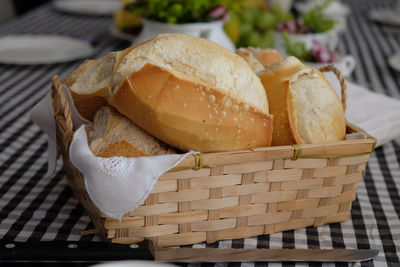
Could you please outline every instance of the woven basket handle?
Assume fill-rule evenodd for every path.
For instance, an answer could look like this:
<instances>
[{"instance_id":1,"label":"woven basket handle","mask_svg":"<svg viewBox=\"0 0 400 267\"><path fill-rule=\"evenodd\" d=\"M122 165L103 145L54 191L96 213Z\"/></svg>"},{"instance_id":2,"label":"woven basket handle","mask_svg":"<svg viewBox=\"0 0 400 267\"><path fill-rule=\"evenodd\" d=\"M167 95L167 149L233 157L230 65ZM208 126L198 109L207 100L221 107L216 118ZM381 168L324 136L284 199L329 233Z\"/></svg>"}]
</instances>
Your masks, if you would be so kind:
<instances>
[{"instance_id":1,"label":"woven basket handle","mask_svg":"<svg viewBox=\"0 0 400 267\"><path fill-rule=\"evenodd\" d=\"M340 71L335 67L333 65L329 65L318 69L322 72L326 72L330 71L334 73L339 81L341 89L341 100L344 112L345 110L346 112L347 91L347 86L345 80L342 75Z\"/></svg>"},{"instance_id":2,"label":"woven basket handle","mask_svg":"<svg viewBox=\"0 0 400 267\"><path fill-rule=\"evenodd\" d=\"M53 102L53 108L56 125L57 128L62 131L63 136L65 140L64 141L68 148L73 135L73 125L72 120L71 113L68 101L65 94L64 89L57 75L52 77L52 87L51 94Z\"/></svg>"}]
</instances>

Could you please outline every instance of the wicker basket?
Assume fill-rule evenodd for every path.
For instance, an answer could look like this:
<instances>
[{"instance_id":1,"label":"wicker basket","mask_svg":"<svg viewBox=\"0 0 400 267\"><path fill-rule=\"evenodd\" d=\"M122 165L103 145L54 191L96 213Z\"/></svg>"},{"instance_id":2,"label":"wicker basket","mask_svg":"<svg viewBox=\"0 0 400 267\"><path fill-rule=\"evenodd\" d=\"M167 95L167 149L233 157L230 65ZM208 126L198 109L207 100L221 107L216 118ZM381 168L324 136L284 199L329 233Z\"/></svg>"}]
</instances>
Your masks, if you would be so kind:
<instances>
[{"instance_id":1,"label":"wicker basket","mask_svg":"<svg viewBox=\"0 0 400 267\"><path fill-rule=\"evenodd\" d=\"M152 192L138 208L124 215L121 222L103 215L91 201L85 189L83 176L72 164L69 159L69 147L73 134L73 128L69 106L58 78L54 76L52 91L53 103L56 121L57 142L62 155L68 183L78 199L90 216L97 232L106 240L118 243L136 243L146 239L151 239L155 245L162 246L181 245L229 239L243 238L300 228L348 220L351 204L356 196L356 191L370 154L374 148L376 140L364 133L364 139L348 140L322 144L268 147L242 151L210 153L188 158L182 161L176 169L161 176L155 186ZM349 124L347 128L347 133L364 132ZM342 98L345 98L345 86L342 78Z\"/></svg>"}]
</instances>

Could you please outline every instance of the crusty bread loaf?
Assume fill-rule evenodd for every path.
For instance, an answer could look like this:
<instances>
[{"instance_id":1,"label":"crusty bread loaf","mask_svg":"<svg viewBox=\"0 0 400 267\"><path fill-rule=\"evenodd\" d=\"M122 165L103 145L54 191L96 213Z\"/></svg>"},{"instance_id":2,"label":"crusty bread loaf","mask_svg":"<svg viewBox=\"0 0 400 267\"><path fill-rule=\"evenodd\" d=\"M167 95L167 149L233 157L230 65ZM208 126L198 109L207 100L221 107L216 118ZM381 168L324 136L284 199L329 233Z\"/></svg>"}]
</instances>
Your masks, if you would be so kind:
<instances>
[{"instance_id":1,"label":"crusty bread loaf","mask_svg":"<svg viewBox=\"0 0 400 267\"><path fill-rule=\"evenodd\" d=\"M76 81L78 77L82 72L86 71L87 68L95 62L95 60L93 59L89 59L87 60L86 60L74 71L70 74L62 81L64 85L68 86L66 87L71 87Z\"/></svg>"},{"instance_id":2,"label":"crusty bread loaf","mask_svg":"<svg viewBox=\"0 0 400 267\"><path fill-rule=\"evenodd\" d=\"M272 145L304 144L309 143L321 143L329 141L343 140L345 136L346 126L346 121L343 108L340 99L323 74L319 71L306 66L297 59L293 57L288 57L284 62L274 65L259 74L268 96L271 114L274 116L274 129L272 141Z\"/></svg>"},{"instance_id":3,"label":"crusty bread loaf","mask_svg":"<svg viewBox=\"0 0 400 267\"><path fill-rule=\"evenodd\" d=\"M93 153L95 155L99 157L110 157L114 156L133 157L157 155L175 153L177 153L177 151L153 137L134 124L133 122L120 114L111 107L107 106L102 108L95 114L93 124L89 127L88 134L88 138L89 146Z\"/></svg>"},{"instance_id":4,"label":"crusty bread loaf","mask_svg":"<svg viewBox=\"0 0 400 267\"><path fill-rule=\"evenodd\" d=\"M124 57L115 69L112 80L113 88L108 102L145 130L165 142L184 151L193 150L204 152L246 149L270 145L272 133L272 117L268 111L268 102L265 91L259 79L247 63L238 55L206 39L180 34L162 34L151 40L141 44L130 50Z\"/></svg>"},{"instance_id":5,"label":"crusty bread loaf","mask_svg":"<svg viewBox=\"0 0 400 267\"><path fill-rule=\"evenodd\" d=\"M63 82L70 90L71 95L74 101L75 106L82 117L91 121L92 121L95 113L102 107L107 105L107 98L109 95L111 77L116 60L117 52L112 52L105 56L96 60L90 60L85 62L74 72L63 81Z\"/></svg>"},{"instance_id":6,"label":"crusty bread loaf","mask_svg":"<svg viewBox=\"0 0 400 267\"><path fill-rule=\"evenodd\" d=\"M250 65L255 73L263 70L268 67L272 66L274 64L282 61L283 59L279 52L277 50L273 49L263 49L251 47L247 47L249 48L240 48L237 50L237 54L244 58Z\"/></svg>"},{"instance_id":7,"label":"crusty bread loaf","mask_svg":"<svg viewBox=\"0 0 400 267\"><path fill-rule=\"evenodd\" d=\"M92 67L99 64L94 64L97 60L87 60L77 68L78 69L71 74L65 79L63 80L63 84L67 86L71 90L69 90L77 110L82 117L88 120L92 121L95 112L108 103L104 97L106 96L104 90L99 90L96 86L92 87L82 86L82 88L87 88L88 91L84 92L79 91L75 91L71 89L77 81L80 76L89 76L88 72L92 73L96 68Z\"/></svg>"},{"instance_id":8,"label":"crusty bread loaf","mask_svg":"<svg viewBox=\"0 0 400 267\"><path fill-rule=\"evenodd\" d=\"M130 47L124 50L116 52L112 52L96 60L87 60L75 71L66 78L63 82L69 89L75 105L80 115L88 120L92 121L95 113L104 106L108 105L107 99L110 95L110 91L112 84L111 79L115 69L124 57L133 47Z\"/></svg>"}]
</instances>

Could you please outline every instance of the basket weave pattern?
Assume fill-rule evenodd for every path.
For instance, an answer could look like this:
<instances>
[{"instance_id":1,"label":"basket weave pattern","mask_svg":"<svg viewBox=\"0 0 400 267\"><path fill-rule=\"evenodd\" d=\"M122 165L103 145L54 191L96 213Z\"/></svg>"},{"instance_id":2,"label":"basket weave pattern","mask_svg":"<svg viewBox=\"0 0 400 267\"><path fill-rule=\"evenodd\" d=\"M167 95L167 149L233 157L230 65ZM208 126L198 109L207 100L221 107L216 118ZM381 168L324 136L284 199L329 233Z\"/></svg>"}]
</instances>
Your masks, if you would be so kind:
<instances>
[{"instance_id":1,"label":"basket weave pattern","mask_svg":"<svg viewBox=\"0 0 400 267\"><path fill-rule=\"evenodd\" d=\"M90 200L85 188L83 175L73 166L69 159L69 147L73 134L71 116L62 86L57 77L53 79L52 97L56 120L57 142L63 157L64 167L67 173L67 183L90 216L99 234L108 241L119 243L136 243L149 238L158 246L167 246L191 244L201 242L214 242L218 240L243 238L311 226L318 226L329 223L347 221L352 202L356 196L356 190L375 142L372 138L349 140L316 145L282 146L230 152L208 153L199 156L187 158L181 162L176 170L166 173L160 177L153 190L141 206L127 214L119 221L103 215ZM347 133L362 132L349 124L347 128Z\"/></svg>"}]
</instances>

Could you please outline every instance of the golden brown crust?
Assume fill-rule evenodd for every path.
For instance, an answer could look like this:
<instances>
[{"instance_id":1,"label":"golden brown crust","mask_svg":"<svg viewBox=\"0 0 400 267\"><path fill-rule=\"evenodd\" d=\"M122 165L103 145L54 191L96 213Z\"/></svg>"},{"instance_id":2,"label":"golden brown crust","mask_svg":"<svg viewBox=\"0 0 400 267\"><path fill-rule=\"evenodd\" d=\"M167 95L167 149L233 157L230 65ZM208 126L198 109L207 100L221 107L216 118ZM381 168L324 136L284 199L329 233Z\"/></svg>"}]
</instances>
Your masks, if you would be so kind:
<instances>
[{"instance_id":1,"label":"golden brown crust","mask_svg":"<svg viewBox=\"0 0 400 267\"><path fill-rule=\"evenodd\" d=\"M88 94L80 94L75 92L71 90L70 91L75 106L80 115L84 118L88 120L93 121L93 117L96 112L103 106L107 105L107 101L103 98L107 93L104 88L99 90L94 93ZM76 81L79 75L83 72L97 60L87 60L79 66L77 70L70 74L62 83L70 89L71 87Z\"/></svg>"},{"instance_id":2,"label":"golden brown crust","mask_svg":"<svg viewBox=\"0 0 400 267\"><path fill-rule=\"evenodd\" d=\"M268 100L269 98L270 103L275 103L270 105L270 113L274 116L273 125L273 132L271 145L274 146L294 144L299 143L295 136L292 125L296 125L291 121L295 118L292 115L293 111L292 102L293 97L289 88L291 82L285 81L275 84L270 80L274 77L270 75L265 75L261 77L261 80L266 89Z\"/></svg>"},{"instance_id":3,"label":"golden brown crust","mask_svg":"<svg viewBox=\"0 0 400 267\"><path fill-rule=\"evenodd\" d=\"M341 107L339 99L327 80L321 72L310 68L304 65L297 60L290 59L290 60L274 66L259 74L269 100L270 113L274 116L274 129L272 141L272 145L288 145L293 144L316 143L337 140L343 140L345 135L345 121L343 109ZM314 79L316 83L311 86L321 91L322 96L313 102L302 103L297 97L292 87L296 82L302 79ZM304 113L302 109L307 107L320 111L312 116ZM321 100L324 96L329 97L329 104L324 103L324 109L319 109ZM320 84L321 80L314 77L315 73L322 78L328 84ZM312 138L304 134L305 130L311 133ZM304 121L299 118L299 112L302 114ZM303 87L308 92L313 88ZM295 105L299 106L296 112ZM312 127L309 125L312 119ZM337 96L332 98L333 95Z\"/></svg>"},{"instance_id":4,"label":"golden brown crust","mask_svg":"<svg viewBox=\"0 0 400 267\"><path fill-rule=\"evenodd\" d=\"M260 50L259 54L259 59L262 64L266 67L272 66L273 65L279 62L283 61L283 59L279 52L276 50L272 49L269 49L265 50Z\"/></svg>"},{"instance_id":5,"label":"golden brown crust","mask_svg":"<svg viewBox=\"0 0 400 267\"><path fill-rule=\"evenodd\" d=\"M261 62L249 49L241 48L237 50L237 54L241 56L251 67L254 72L257 72L262 70L266 68L265 67Z\"/></svg>"},{"instance_id":6,"label":"golden brown crust","mask_svg":"<svg viewBox=\"0 0 400 267\"><path fill-rule=\"evenodd\" d=\"M271 142L272 132L272 116L264 113L249 105L227 96L217 89L205 87L204 85L181 79L160 67L149 64L146 64L143 68L131 75L130 79L126 79L110 98L110 104L117 108L120 112L129 118L146 131L165 142L184 151L193 150L204 152L235 150L269 146Z\"/></svg>"},{"instance_id":7,"label":"golden brown crust","mask_svg":"<svg viewBox=\"0 0 400 267\"><path fill-rule=\"evenodd\" d=\"M247 48L240 48L237 50L237 54L244 58L247 62L252 68L254 72L262 71L262 70L275 64L284 60L278 51L274 49L262 49L250 47Z\"/></svg>"},{"instance_id":8,"label":"golden brown crust","mask_svg":"<svg viewBox=\"0 0 400 267\"><path fill-rule=\"evenodd\" d=\"M90 121L93 121L94 114L101 108L108 105L108 103L105 97L107 93L107 89L103 88L91 94L79 94L71 90L70 91L75 106L81 116L86 119Z\"/></svg>"},{"instance_id":9,"label":"golden brown crust","mask_svg":"<svg viewBox=\"0 0 400 267\"><path fill-rule=\"evenodd\" d=\"M126 157L134 157L149 156L151 155L147 153L134 146L128 142L124 140L123 141L117 142L110 144L102 151L97 155L95 156L101 157L105 157L105 158L117 156Z\"/></svg>"}]
</instances>

